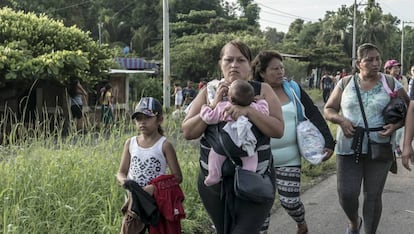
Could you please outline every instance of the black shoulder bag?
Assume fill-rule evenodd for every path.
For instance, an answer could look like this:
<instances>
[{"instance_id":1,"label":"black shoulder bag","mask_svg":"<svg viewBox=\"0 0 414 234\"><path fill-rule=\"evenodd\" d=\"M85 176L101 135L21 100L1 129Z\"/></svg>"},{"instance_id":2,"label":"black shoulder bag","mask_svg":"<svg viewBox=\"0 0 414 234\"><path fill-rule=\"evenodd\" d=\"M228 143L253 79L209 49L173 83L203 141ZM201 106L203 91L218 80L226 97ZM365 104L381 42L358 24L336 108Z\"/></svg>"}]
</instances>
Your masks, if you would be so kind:
<instances>
[{"instance_id":1,"label":"black shoulder bag","mask_svg":"<svg viewBox=\"0 0 414 234\"><path fill-rule=\"evenodd\" d=\"M392 144L389 142L382 143L371 140L369 132L372 131L379 131L383 129L381 128L369 128L364 109L360 92L356 78L356 76L353 77L355 85L355 88L357 95L361 112L364 122L365 127L365 131L367 135L368 141L368 152L367 154L370 159L378 161L392 161L393 157ZM356 155L358 155L357 152Z\"/></svg>"},{"instance_id":2,"label":"black shoulder bag","mask_svg":"<svg viewBox=\"0 0 414 234\"><path fill-rule=\"evenodd\" d=\"M270 174L270 169L272 160L270 160L265 172L262 174L255 172L242 169L233 159L231 155L227 150L225 146L221 135L217 129L218 138L221 145L226 155L230 160L235 167L234 184L234 190L236 197L245 200L257 203L262 203L272 201L274 201L275 197L275 189ZM272 157L271 153L269 157Z\"/></svg>"}]
</instances>

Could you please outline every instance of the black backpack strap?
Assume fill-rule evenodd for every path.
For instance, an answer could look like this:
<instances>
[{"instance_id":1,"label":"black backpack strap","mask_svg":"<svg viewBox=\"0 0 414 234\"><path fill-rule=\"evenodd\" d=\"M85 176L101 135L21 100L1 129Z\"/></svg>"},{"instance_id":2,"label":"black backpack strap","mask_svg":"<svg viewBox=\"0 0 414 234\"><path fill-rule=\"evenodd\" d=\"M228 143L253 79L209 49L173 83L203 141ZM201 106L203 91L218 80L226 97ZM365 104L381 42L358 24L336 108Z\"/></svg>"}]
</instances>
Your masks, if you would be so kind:
<instances>
[{"instance_id":1,"label":"black backpack strap","mask_svg":"<svg viewBox=\"0 0 414 234\"><path fill-rule=\"evenodd\" d=\"M261 91L261 82L255 81L249 81L249 83L253 86L255 93L255 95L260 95Z\"/></svg>"}]
</instances>

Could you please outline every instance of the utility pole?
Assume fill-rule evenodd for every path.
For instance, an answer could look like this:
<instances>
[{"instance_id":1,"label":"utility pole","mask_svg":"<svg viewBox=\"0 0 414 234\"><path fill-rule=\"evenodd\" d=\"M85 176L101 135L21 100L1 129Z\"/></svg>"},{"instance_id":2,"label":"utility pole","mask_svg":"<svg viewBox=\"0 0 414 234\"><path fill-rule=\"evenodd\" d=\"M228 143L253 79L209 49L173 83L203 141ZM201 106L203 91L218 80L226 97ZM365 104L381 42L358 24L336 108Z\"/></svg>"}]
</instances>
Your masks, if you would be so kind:
<instances>
[{"instance_id":1,"label":"utility pole","mask_svg":"<svg viewBox=\"0 0 414 234\"><path fill-rule=\"evenodd\" d=\"M98 23L98 28L99 42L99 46L101 46L102 42L102 31L103 23L101 22Z\"/></svg>"},{"instance_id":2,"label":"utility pole","mask_svg":"<svg viewBox=\"0 0 414 234\"><path fill-rule=\"evenodd\" d=\"M364 5L368 5L360 3L358 5L356 0L354 2L353 19L353 32L352 57L352 66L353 72L356 72L356 33L357 35L356 28L356 23L357 19L356 14L357 16L357 10L358 6Z\"/></svg>"},{"instance_id":3,"label":"utility pole","mask_svg":"<svg viewBox=\"0 0 414 234\"><path fill-rule=\"evenodd\" d=\"M353 20L353 36L352 53L352 73L356 72L356 17L357 5L357 1L355 0L354 3Z\"/></svg>"},{"instance_id":4,"label":"utility pole","mask_svg":"<svg viewBox=\"0 0 414 234\"><path fill-rule=\"evenodd\" d=\"M170 106L170 60L169 49L170 45L169 40L169 13L168 0L163 0L163 104L165 108L169 108Z\"/></svg>"},{"instance_id":5,"label":"utility pole","mask_svg":"<svg viewBox=\"0 0 414 234\"><path fill-rule=\"evenodd\" d=\"M403 67L404 63L403 64L404 56L404 25L405 23L409 24L414 23L414 22L410 21L402 21L401 39L401 52L400 56L401 72L400 71L401 75L405 74L403 73L404 69L403 71L404 65Z\"/></svg>"}]
</instances>

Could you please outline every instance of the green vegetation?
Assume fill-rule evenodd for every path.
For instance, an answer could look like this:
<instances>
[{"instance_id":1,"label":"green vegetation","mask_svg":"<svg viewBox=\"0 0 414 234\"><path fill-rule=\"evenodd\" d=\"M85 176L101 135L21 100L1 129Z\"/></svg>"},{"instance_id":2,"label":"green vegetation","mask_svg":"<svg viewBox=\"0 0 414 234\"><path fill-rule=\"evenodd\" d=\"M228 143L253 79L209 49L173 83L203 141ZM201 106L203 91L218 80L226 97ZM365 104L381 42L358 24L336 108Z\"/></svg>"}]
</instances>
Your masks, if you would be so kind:
<instances>
[{"instance_id":1,"label":"green vegetation","mask_svg":"<svg viewBox=\"0 0 414 234\"><path fill-rule=\"evenodd\" d=\"M32 82L37 79L52 79L64 84L71 78L77 78L86 82L95 83L105 77L103 71L107 70L111 66L112 53L107 46L100 46L91 38L89 34L75 27L65 27L63 22L54 20L49 18L45 15L38 16L32 13L17 12L7 8L0 8L0 28L2 28L0 39L0 86L7 80L16 80Z\"/></svg>"},{"instance_id":2,"label":"green vegetation","mask_svg":"<svg viewBox=\"0 0 414 234\"><path fill-rule=\"evenodd\" d=\"M125 192L116 182L115 175L118 169L123 144L128 137L136 134L132 123L125 119L112 128L110 135L100 132L91 132L84 135L71 134L67 137L63 137L57 133L51 136L30 137L30 131L22 131L9 137L14 144L0 146L0 210L1 214L0 223L0 232L5 233L117 233L120 227L121 217L120 209L123 203ZM169 138L175 146L184 177L181 186L186 196L184 205L188 217L182 221L183 233L212 233L210 221L199 199L196 184L198 169L198 141L185 141L180 134L180 120L174 120L167 115L163 126ZM334 158L320 165L314 166L304 162L303 167L303 189L307 188L334 171ZM275 208L279 205L275 201ZM21 128L21 125L13 128Z\"/></svg>"}]
</instances>

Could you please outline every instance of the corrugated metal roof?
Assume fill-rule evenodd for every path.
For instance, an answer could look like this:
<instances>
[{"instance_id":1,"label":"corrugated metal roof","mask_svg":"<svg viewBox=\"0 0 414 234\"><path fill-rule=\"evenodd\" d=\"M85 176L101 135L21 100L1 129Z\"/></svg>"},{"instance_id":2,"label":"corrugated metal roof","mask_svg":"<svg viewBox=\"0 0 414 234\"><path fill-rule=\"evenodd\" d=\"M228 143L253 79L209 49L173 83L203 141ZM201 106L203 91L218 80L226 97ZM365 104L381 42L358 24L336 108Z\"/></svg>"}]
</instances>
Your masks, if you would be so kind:
<instances>
[{"instance_id":1,"label":"corrugated metal roof","mask_svg":"<svg viewBox=\"0 0 414 234\"><path fill-rule=\"evenodd\" d=\"M139 70L152 69L156 69L158 70L160 66L160 64L159 62L149 61L144 60L146 59L140 58L127 58L115 57L117 58L113 59L126 69L129 70Z\"/></svg>"}]
</instances>

